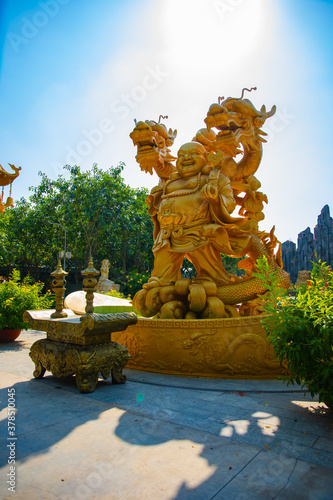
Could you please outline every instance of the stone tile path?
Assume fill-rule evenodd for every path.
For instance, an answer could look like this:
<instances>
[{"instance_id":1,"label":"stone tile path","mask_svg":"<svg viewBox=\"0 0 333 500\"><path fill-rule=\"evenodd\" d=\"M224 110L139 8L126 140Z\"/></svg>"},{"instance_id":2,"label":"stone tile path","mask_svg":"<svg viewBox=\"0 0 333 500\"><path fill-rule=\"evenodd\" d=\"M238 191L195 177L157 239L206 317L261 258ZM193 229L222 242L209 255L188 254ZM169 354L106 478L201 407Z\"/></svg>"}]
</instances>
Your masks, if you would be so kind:
<instances>
[{"instance_id":1,"label":"stone tile path","mask_svg":"<svg viewBox=\"0 0 333 500\"><path fill-rule=\"evenodd\" d=\"M108 381L100 381L94 393L85 395L79 393L73 379L59 381L48 374L41 380L32 379L33 364L28 355L31 343L45 335L38 332L26 332L12 344L0 344L0 499L49 500L99 499L124 500L140 499L173 500L187 499L210 500L296 500L300 499L333 500L333 412L295 387L282 385L280 381L245 381L192 379L125 370L129 380L124 385L114 386ZM15 389L16 414L15 467L16 481L15 494L8 490L9 457L7 417L8 388Z\"/></svg>"}]
</instances>

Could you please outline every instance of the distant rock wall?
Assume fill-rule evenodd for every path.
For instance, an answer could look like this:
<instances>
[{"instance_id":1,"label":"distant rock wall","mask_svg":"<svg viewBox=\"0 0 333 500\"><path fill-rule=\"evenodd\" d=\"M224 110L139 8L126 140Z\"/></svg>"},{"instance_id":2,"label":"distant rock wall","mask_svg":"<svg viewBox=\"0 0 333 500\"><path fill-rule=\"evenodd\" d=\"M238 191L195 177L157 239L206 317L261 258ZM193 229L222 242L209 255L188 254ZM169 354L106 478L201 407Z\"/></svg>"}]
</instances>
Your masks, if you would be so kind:
<instances>
[{"instance_id":1,"label":"distant rock wall","mask_svg":"<svg viewBox=\"0 0 333 500\"><path fill-rule=\"evenodd\" d=\"M291 281L295 283L297 279L298 271L312 269L312 261L320 260L332 266L333 266L333 220L330 216L329 206L325 204L317 220L317 224L314 230L314 236L309 227L298 235L297 242L297 249L295 243L291 241L282 242L282 251L283 265L285 270L290 273Z\"/></svg>"}]
</instances>

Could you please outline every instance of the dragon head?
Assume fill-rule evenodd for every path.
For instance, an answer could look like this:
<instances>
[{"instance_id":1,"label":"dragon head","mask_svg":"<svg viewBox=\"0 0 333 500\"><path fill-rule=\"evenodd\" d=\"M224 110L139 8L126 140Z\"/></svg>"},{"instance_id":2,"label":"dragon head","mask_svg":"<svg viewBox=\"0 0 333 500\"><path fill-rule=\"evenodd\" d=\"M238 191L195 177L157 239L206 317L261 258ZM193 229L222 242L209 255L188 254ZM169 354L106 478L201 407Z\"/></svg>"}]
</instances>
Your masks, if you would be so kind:
<instances>
[{"instance_id":1,"label":"dragon head","mask_svg":"<svg viewBox=\"0 0 333 500\"><path fill-rule=\"evenodd\" d=\"M208 111L205 121L208 130L216 127L219 131L214 142L215 148L221 151L226 155L234 157L238 154L250 149L259 150L261 147L261 143L266 141L262 136L268 135L259 128L265 123L266 119L274 115L277 106L273 106L271 110L267 112L264 105L259 112L248 99L243 99L243 94L245 89L243 89L241 98L235 98L229 97L225 99L211 105ZM243 145L243 150L239 147Z\"/></svg>"},{"instance_id":2,"label":"dragon head","mask_svg":"<svg viewBox=\"0 0 333 500\"><path fill-rule=\"evenodd\" d=\"M137 122L135 127L130 136L137 149L136 161L140 164L141 170L152 174L154 169L159 177L163 179L167 179L171 173L175 171L175 167L170 163L177 158L171 156L169 147L172 145L177 134L177 130L167 129L165 125L151 120L146 120L145 122L141 121Z\"/></svg>"},{"instance_id":3,"label":"dragon head","mask_svg":"<svg viewBox=\"0 0 333 500\"><path fill-rule=\"evenodd\" d=\"M5 186L11 184L16 177L18 177L21 167L15 167L14 165L10 164L9 165L14 172L15 173L8 173L0 164L0 186Z\"/></svg>"}]
</instances>

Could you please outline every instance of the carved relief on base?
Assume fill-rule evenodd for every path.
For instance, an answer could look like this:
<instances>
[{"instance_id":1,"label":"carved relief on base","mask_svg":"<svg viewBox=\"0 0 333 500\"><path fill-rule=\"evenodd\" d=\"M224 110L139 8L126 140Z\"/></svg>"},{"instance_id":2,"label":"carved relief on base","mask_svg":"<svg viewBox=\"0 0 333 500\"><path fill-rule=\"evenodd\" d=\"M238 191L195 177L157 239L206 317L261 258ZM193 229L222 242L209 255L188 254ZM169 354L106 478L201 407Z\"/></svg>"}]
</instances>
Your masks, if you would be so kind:
<instances>
[{"instance_id":1,"label":"carved relief on base","mask_svg":"<svg viewBox=\"0 0 333 500\"><path fill-rule=\"evenodd\" d=\"M106 380L111 373L113 383L124 383L127 377L121 372L130 358L127 348L115 342L107 344L99 344L86 346L82 346L55 341L48 339L42 339L33 344L30 351L30 356L35 364L35 369L33 374L35 378L42 378L46 370L51 372L56 377L63 377L75 375L76 383L81 393L89 393L94 391L100 374Z\"/></svg>"},{"instance_id":2,"label":"carved relief on base","mask_svg":"<svg viewBox=\"0 0 333 500\"><path fill-rule=\"evenodd\" d=\"M245 318L236 318L201 320L174 320L140 319L136 325L129 326L125 332L112 333L112 338L127 347L131 357L127 367L132 369L178 375L213 378L260 379L276 378L287 371L287 365L281 366L275 358L273 349L267 340L265 332L261 325L260 317L247 317Z\"/></svg>"}]
</instances>

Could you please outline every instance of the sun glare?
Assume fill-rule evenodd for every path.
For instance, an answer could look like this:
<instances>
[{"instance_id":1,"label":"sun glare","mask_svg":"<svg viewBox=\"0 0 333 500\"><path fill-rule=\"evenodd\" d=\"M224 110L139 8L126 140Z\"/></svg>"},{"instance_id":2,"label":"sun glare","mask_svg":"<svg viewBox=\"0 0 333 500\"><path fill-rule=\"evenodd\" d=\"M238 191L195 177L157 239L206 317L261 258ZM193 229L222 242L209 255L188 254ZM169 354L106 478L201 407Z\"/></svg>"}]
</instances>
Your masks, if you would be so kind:
<instances>
[{"instance_id":1,"label":"sun glare","mask_svg":"<svg viewBox=\"0 0 333 500\"><path fill-rule=\"evenodd\" d=\"M160 33L169 33L166 50L173 55L173 64L182 65L192 61L196 71L200 73L200 59L207 60L213 65L219 66L237 64L241 59L253 57L258 51L258 44L268 36L266 19L269 14L269 10L264 0L254 0L250 2L241 2L233 7L232 2L215 0L208 2L200 0L184 0L180 2L173 0L164 2L159 15L160 19ZM220 57L216 57L216 47L220 47ZM215 58L211 57L215 52ZM259 48L263 50L264 46Z\"/></svg>"}]
</instances>

